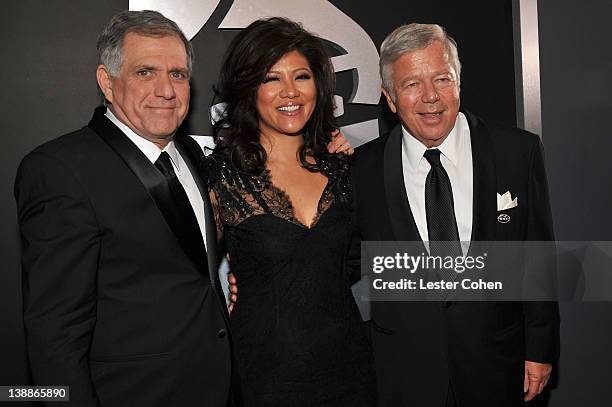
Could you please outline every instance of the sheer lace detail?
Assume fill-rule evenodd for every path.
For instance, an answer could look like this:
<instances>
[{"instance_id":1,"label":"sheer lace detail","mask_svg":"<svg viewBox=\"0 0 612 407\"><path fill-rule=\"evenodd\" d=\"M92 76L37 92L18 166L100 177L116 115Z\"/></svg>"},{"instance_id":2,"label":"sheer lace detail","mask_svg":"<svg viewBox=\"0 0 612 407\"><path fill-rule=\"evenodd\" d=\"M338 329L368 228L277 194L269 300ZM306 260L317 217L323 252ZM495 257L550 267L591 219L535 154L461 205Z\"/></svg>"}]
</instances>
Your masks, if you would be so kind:
<instances>
[{"instance_id":1,"label":"sheer lace detail","mask_svg":"<svg viewBox=\"0 0 612 407\"><path fill-rule=\"evenodd\" d=\"M351 294L349 270L345 266L346 252L351 240L353 229L348 164L334 156L319 163L319 168L328 181L319 200L318 209L312 224L313 233L297 220L288 195L273 184L270 172L255 177L239 171L220 156L207 158L209 187L220 224L225 228L223 239L231 260L231 269L241 285L238 303L231 316L232 335L236 366L240 373L240 384L244 398L252 407L285 406L300 407L375 406L375 382L370 345L357 307Z\"/></svg>"},{"instance_id":2,"label":"sheer lace detail","mask_svg":"<svg viewBox=\"0 0 612 407\"><path fill-rule=\"evenodd\" d=\"M323 214L331 207L334 202L346 203L350 202L350 187L348 177L348 163L337 158L330 158L323 160L320 164L321 173L327 177L328 181L319 200L316 213L310 226L303 224L295 215L293 206L287 193L273 184L268 170L264 171L261 175L255 176L242 172L233 167L225 158L218 155L207 156L209 187L213 194L212 199L215 216L220 222L222 226L234 226L253 216L265 214L270 214L304 228L314 228Z\"/></svg>"}]
</instances>

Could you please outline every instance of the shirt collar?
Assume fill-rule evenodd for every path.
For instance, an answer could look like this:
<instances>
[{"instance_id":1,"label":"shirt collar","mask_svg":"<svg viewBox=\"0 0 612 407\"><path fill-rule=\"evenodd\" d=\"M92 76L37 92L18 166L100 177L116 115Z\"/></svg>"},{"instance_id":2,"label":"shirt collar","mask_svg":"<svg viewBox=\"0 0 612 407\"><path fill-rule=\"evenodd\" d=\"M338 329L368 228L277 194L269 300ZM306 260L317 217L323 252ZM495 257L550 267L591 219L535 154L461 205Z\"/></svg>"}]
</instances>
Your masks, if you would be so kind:
<instances>
[{"instance_id":1,"label":"shirt collar","mask_svg":"<svg viewBox=\"0 0 612 407\"><path fill-rule=\"evenodd\" d=\"M180 171L177 149L173 140L170 141L162 151L156 144L138 135L131 129L117 118L112 112L110 108L107 108L105 115L138 147L151 163L155 163L163 151L168 153L176 169Z\"/></svg>"},{"instance_id":2,"label":"shirt collar","mask_svg":"<svg viewBox=\"0 0 612 407\"><path fill-rule=\"evenodd\" d=\"M459 112L458 116L452 129L449 134L439 147L435 147L456 167L460 156L461 142L462 129L466 122L463 113ZM416 170L422 159L424 159L423 155L427 149L427 147L410 134L406 128L402 125L402 147L409 166L412 170Z\"/></svg>"}]
</instances>

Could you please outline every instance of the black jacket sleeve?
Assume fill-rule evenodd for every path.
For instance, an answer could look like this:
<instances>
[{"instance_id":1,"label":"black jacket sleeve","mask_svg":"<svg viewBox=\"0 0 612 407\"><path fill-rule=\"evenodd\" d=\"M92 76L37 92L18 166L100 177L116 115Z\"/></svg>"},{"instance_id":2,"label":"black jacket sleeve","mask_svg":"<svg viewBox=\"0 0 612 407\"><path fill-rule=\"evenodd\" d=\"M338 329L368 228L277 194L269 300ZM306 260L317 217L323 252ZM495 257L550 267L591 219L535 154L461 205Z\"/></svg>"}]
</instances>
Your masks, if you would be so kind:
<instances>
[{"instance_id":1,"label":"black jacket sleeve","mask_svg":"<svg viewBox=\"0 0 612 407\"><path fill-rule=\"evenodd\" d=\"M560 328L560 319L557 301L527 301L522 303L525 322L525 336L526 360L543 363L554 363L559 356ZM525 241L554 241L553 226L542 145L538 137L534 137L535 142L530 155L528 202L527 235Z\"/></svg>"},{"instance_id":2,"label":"black jacket sleeve","mask_svg":"<svg viewBox=\"0 0 612 407\"><path fill-rule=\"evenodd\" d=\"M17 173L15 188L22 247L23 305L26 344L33 378L36 385L68 385L70 392L70 403L61 403L62 406L70 405L87 407L100 406L90 373L88 356L96 319L96 283L101 234L92 208L82 186L73 172L63 163L51 155L36 150L24 159Z\"/></svg>"}]
</instances>

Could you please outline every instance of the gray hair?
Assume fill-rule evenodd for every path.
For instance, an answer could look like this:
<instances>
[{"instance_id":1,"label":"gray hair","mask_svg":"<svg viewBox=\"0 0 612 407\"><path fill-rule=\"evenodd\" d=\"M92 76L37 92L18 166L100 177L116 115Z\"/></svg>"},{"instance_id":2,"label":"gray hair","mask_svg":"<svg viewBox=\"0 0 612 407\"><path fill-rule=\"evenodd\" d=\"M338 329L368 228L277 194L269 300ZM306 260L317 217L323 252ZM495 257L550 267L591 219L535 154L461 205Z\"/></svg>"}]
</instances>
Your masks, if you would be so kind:
<instances>
[{"instance_id":1,"label":"gray hair","mask_svg":"<svg viewBox=\"0 0 612 407\"><path fill-rule=\"evenodd\" d=\"M459 87L460 81L461 66L458 55L457 45L454 39L448 34L444 28L436 24L424 24L413 23L400 26L387 36L381 45L379 66L381 79L385 90L390 93L393 99L395 98L393 87L392 73L392 64L405 53L420 50L425 48L435 41L441 42L445 47L450 58L450 62L456 72L457 78L457 84Z\"/></svg>"},{"instance_id":2,"label":"gray hair","mask_svg":"<svg viewBox=\"0 0 612 407\"><path fill-rule=\"evenodd\" d=\"M149 10L139 11L130 11L126 10L114 15L107 24L98 38L97 42L98 58L98 64L106 66L111 76L118 77L123 61L123 44L125 37L128 33L134 33L149 37L159 37L176 36L183 42L187 55L187 66L190 73L192 69L193 57L193 50L191 44L182 31L175 22L165 17L159 12Z\"/></svg>"}]
</instances>

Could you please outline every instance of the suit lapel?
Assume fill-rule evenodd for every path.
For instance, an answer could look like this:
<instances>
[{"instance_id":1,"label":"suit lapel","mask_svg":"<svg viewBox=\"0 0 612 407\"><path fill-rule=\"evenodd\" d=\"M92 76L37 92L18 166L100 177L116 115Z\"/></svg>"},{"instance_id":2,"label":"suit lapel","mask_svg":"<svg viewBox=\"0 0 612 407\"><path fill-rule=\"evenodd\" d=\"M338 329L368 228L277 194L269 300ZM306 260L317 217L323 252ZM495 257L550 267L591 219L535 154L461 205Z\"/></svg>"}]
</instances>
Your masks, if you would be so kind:
<instances>
[{"instance_id":1,"label":"suit lapel","mask_svg":"<svg viewBox=\"0 0 612 407\"><path fill-rule=\"evenodd\" d=\"M175 139L175 145L186 163L193 177L202 197L204 205L205 221L206 244L207 262L210 274L219 267L218 258L217 240L214 219L212 215L210 200L208 195L207 186L201 175L202 166L201 163L204 158L202 151L195 140L188 136L177 136Z\"/></svg>"},{"instance_id":2,"label":"suit lapel","mask_svg":"<svg viewBox=\"0 0 612 407\"><path fill-rule=\"evenodd\" d=\"M177 220L180 216L164 177L146 157L104 114L106 110L105 107L98 107L89 125L122 159L147 190L176 238L180 246L191 261L202 271L207 270L207 263L204 258L206 252L201 239L189 239L178 232L179 226Z\"/></svg>"},{"instance_id":3,"label":"suit lapel","mask_svg":"<svg viewBox=\"0 0 612 407\"><path fill-rule=\"evenodd\" d=\"M216 226L207 186L207 167L201 164L205 158L201 149L195 140L188 136L176 136L175 143L177 148L181 154L194 178L203 200L204 206L206 238L206 249L209 277L219 300L221 301L224 316L229 325L229 315L227 311L227 306L220 283L218 271L220 264L220 258L217 237Z\"/></svg>"},{"instance_id":4,"label":"suit lapel","mask_svg":"<svg viewBox=\"0 0 612 407\"><path fill-rule=\"evenodd\" d=\"M422 241L415 222L409 203L406 192L403 173L402 158L402 135L401 126L397 125L390 133L385 145L383 161L384 169L384 183L389 215L395 240L402 241Z\"/></svg>"},{"instance_id":5,"label":"suit lapel","mask_svg":"<svg viewBox=\"0 0 612 407\"><path fill-rule=\"evenodd\" d=\"M496 200L496 170L493 155L493 150L489 133L487 129L483 123L473 115L468 112L464 112L468 121L470 132L473 168L473 220L471 241L490 241L495 240L496 220L497 205Z\"/></svg>"}]
</instances>

